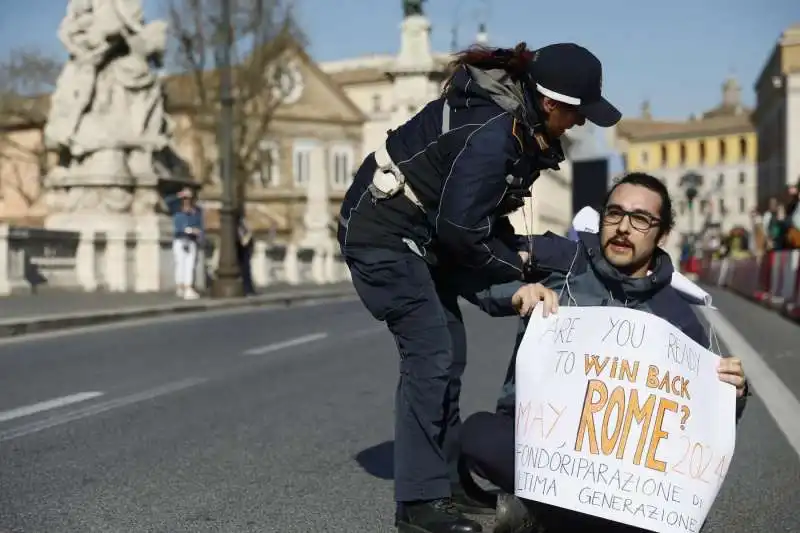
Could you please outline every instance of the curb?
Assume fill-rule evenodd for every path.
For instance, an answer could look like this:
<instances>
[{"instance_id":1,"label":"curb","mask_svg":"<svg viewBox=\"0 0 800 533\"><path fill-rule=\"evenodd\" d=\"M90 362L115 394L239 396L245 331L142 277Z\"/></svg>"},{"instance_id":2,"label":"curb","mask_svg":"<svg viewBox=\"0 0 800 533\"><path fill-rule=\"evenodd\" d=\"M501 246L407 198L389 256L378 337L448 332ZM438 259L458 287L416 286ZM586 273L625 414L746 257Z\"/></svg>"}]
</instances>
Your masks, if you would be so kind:
<instances>
[{"instance_id":1,"label":"curb","mask_svg":"<svg viewBox=\"0 0 800 533\"><path fill-rule=\"evenodd\" d=\"M179 302L154 306L112 309L82 313L56 314L0 320L0 338L17 337L37 333L76 328L85 326L117 323L136 319L181 313L187 314L218 310L249 307L258 307L264 305L290 307L295 303L314 301L330 301L348 298L356 294L352 286L340 287L328 289L322 287L304 290L285 291L249 297L222 299L217 300L203 299L190 302Z\"/></svg>"}]
</instances>

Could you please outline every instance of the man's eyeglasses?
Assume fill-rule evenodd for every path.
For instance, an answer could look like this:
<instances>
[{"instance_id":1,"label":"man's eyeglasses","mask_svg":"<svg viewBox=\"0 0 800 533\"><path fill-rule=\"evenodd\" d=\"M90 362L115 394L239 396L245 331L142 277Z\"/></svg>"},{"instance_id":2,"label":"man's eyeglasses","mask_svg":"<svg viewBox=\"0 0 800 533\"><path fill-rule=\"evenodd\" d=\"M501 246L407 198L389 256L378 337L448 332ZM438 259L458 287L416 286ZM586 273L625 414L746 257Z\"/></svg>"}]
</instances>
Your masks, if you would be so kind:
<instances>
[{"instance_id":1,"label":"man's eyeglasses","mask_svg":"<svg viewBox=\"0 0 800 533\"><path fill-rule=\"evenodd\" d=\"M645 212L637 211L628 211L616 206L609 206L604 210L603 217L604 222L610 224L620 224L624 217L628 217L632 227L638 231L645 232L654 227L658 226L661 222L661 220Z\"/></svg>"}]
</instances>

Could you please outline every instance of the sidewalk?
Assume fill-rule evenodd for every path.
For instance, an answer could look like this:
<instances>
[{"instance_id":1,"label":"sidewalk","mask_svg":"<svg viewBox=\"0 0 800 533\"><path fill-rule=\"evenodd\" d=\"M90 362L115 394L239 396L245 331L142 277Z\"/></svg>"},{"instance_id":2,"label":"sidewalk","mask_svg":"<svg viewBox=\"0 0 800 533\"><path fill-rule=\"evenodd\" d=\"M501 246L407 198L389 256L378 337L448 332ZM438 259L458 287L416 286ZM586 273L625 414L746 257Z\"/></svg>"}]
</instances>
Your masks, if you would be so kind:
<instances>
[{"instance_id":1,"label":"sidewalk","mask_svg":"<svg viewBox=\"0 0 800 533\"><path fill-rule=\"evenodd\" d=\"M180 299L172 293L91 293L58 291L52 290L37 294L11 296L0 299L0 338L61 329L183 312L199 312L218 309L275 304L288 306L295 302L314 299L327 299L351 296L355 293L350 282L326 285L277 285L262 289L258 295L245 298L221 299L203 298L191 301Z\"/></svg>"}]
</instances>

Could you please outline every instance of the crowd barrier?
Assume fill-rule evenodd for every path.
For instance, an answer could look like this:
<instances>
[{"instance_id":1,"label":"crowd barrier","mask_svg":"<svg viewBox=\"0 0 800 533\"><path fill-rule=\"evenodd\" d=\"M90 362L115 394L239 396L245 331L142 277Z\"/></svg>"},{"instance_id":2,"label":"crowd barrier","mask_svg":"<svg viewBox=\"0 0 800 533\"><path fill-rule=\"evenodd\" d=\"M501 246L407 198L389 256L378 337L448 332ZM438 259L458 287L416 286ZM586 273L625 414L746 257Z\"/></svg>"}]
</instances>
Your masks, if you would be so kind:
<instances>
[{"instance_id":1,"label":"crowd barrier","mask_svg":"<svg viewBox=\"0 0 800 533\"><path fill-rule=\"evenodd\" d=\"M724 287L782 313L788 317L800 321L800 250L771 251L761 257L709 259L702 262L699 275L701 281L708 284Z\"/></svg>"}]
</instances>

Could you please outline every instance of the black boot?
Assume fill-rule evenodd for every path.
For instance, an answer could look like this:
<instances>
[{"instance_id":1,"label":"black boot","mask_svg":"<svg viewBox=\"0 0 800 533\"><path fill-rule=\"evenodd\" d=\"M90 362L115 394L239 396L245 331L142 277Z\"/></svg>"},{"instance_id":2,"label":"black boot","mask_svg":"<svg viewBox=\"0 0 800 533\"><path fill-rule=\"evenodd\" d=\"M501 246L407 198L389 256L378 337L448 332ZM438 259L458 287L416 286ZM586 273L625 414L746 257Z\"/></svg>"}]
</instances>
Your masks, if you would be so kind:
<instances>
[{"instance_id":1,"label":"black boot","mask_svg":"<svg viewBox=\"0 0 800 533\"><path fill-rule=\"evenodd\" d=\"M507 494L502 494L498 496L496 511L496 517L494 533L539 533L540 531L530 511L529 506L515 496Z\"/></svg>"},{"instance_id":2,"label":"black boot","mask_svg":"<svg viewBox=\"0 0 800 533\"><path fill-rule=\"evenodd\" d=\"M450 499L440 499L431 501L400 504L396 520L396 525L399 533L476 533L484 531L481 525L464 517L455 507Z\"/></svg>"},{"instance_id":3,"label":"black boot","mask_svg":"<svg viewBox=\"0 0 800 533\"><path fill-rule=\"evenodd\" d=\"M464 513L470 514L487 515L495 513L495 509L494 502L488 501L483 501L471 496L460 483L451 485L452 501L458 510Z\"/></svg>"}]
</instances>

